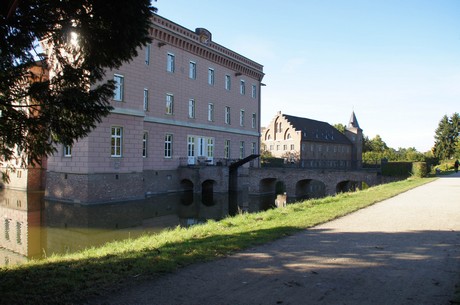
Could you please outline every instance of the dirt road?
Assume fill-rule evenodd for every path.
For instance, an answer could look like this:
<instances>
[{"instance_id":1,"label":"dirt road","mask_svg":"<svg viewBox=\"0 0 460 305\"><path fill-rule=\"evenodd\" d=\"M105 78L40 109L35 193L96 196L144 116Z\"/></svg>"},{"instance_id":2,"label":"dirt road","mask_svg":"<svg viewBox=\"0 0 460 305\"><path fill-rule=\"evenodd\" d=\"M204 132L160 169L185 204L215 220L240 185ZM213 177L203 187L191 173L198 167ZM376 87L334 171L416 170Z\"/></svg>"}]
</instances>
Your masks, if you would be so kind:
<instances>
[{"instance_id":1,"label":"dirt road","mask_svg":"<svg viewBox=\"0 0 460 305\"><path fill-rule=\"evenodd\" d=\"M455 284L460 281L460 173L443 178L342 218L266 245L254 248L217 261L191 266L180 271L117 293L97 304L151 304L172 305L176 304L199 305L313 304L344 305L372 304L393 305L447 305L452 298Z\"/></svg>"}]
</instances>

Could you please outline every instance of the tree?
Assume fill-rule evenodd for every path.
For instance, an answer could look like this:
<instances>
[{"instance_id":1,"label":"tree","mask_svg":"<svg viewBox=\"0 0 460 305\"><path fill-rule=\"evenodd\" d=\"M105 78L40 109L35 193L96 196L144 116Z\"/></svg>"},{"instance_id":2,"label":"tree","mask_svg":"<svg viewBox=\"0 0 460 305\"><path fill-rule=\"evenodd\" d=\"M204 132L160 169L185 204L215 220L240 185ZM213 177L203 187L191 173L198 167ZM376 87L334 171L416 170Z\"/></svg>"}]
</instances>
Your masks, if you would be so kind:
<instances>
[{"instance_id":1,"label":"tree","mask_svg":"<svg viewBox=\"0 0 460 305\"><path fill-rule=\"evenodd\" d=\"M340 132L344 134L345 134L346 128L346 126L345 125L341 123L336 123L338 124L335 124L332 126Z\"/></svg>"},{"instance_id":2,"label":"tree","mask_svg":"<svg viewBox=\"0 0 460 305\"><path fill-rule=\"evenodd\" d=\"M137 55L138 48L150 42L149 31L151 24L150 19L156 10L148 0L115 1L99 0L7 0L0 10L0 166L4 166L14 159L23 165L39 163L42 157L53 153L57 144L71 145L74 141L84 137L111 111L110 101L115 86L113 81L104 81L106 70L117 68ZM51 68L50 78L44 77L46 70ZM48 56L40 52L40 45L44 48Z\"/></svg>"},{"instance_id":3,"label":"tree","mask_svg":"<svg viewBox=\"0 0 460 305\"><path fill-rule=\"evenodd\" d=\"M450 118L446 115L441 119L435 132L435 141L434 145L432 149L434 156L442 160L450 159L456 154L456 150L458 146L460 126L460 117L458 113L454 113Z\"/></svg>"}]
</instances>

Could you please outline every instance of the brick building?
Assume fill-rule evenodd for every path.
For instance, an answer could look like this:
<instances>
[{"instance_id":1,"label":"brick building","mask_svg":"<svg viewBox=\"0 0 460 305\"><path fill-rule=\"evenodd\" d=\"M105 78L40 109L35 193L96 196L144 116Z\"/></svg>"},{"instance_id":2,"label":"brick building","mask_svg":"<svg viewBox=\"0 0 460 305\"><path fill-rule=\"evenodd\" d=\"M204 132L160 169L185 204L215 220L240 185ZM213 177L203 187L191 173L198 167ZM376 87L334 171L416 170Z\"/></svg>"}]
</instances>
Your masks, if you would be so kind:
<instances>
[{"instance_id":1,"label":"brick building","mask_svg":"<svg viewBox=\"0 0 460 305\"><path fill-rule=\"evenodd\" d=\"M70 147L58 147L58 153L48 159L46 179L46 198L82 202L96 202L144 198L145 194L163 193L183 190L184 186L199 192L202 180L184 176L201 174L196 171L186 175L180 169L207 165L206 173L220 177L215 179L217 189L224 192L228 187L226 165L228 160L243 159L249 155L258 153L260 136L260 89L263 76L263 66L214 42L209 31L200 27L192 31L156 14L152 19L153 26L150 30L152 43L140 50L138 56L118 69L106 73L107 78L114 79L117 85L112 103L114 110L89 136L75 143ZM214 174L210 166L219 167Z\"/></svg>"},{"instance_id":2,"label":"brick building","mask_svg":"<svg viewBox=\"0 0 460 305\"><path fill-rule=\"evenodd\" d=\"M362 161L362 146L363 136L354 112L352 113L347 127L344 133L342 133L328 123L311 119L293 116L278 112L267 127L262 130L261 140L262 144L261 149L269 152L275 157L284 158L286 163L290 163L307 168L344 168L342 169L360 168Z\"/></svg>"}]
</instances>

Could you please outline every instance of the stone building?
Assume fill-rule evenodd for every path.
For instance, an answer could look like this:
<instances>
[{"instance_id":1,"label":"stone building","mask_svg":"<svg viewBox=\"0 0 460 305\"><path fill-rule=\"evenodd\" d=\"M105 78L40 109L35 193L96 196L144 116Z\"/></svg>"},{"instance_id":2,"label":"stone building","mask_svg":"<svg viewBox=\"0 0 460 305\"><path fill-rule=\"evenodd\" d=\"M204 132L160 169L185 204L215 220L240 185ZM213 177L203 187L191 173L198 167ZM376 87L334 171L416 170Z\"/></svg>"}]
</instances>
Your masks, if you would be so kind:
<instances>
[{"instance_id":1,"label":"stone building","mask_svg":"<svg viewBox=\"0 0 460 305\"><path fill-rule=\"evenodd\" d=\"M200 192L204 189L220 192L228 191L228 166L231 161L258 154L260 135L260 89L263 76L263 66L213 41L209 31L200 27L193 31L155 14L152 20L151 37L153 42L140 50L138 56L118 69L106 72L106 77L117 82L112 103L114 110L85 138L67 147L58 147L58 153L48 159L46 178L46 198L50 199L88 203L143 198L147 195L188 190ZM258 166L258 162L253 161L252 166Z\"/></svg>"},{"instance_id":2,"label":"stone building","mask_svg":"<svg viewBox=\"0 0 460 305\"><path fill-rule=\"evenodd\" d=\"M270 152L272 156L284 159L285 163L294 164L301 167L310 168L356 169L362 167L362 146L363 136L354 112L352 113L347 127L344 133L342 133L328 123L311 119L293 116L278 112L267 127L262 129L261 142L261 149Z\"/></svg>"},{"instance_id":3,"label":"stone building","mask_svg":"<svg viewBox=\"0 0 460 305\"><path fill-rule=\"evenodd\" d=\"M47 158L45 157L41 158L40 163L42 164L32 164L24 154L22 154L17 149L13 159L3 163L0 161L0 174L3 172L8 175L8 182L6 183L2 180L0 175L0 188L7 187L11 189L34 191L39 191L43 190L45 183L45 173L47 165ZM40 81L47 80L49 75L49 70L40 63L42 62L36 62L36 64L28 69L28 78L25 83L21 83L17 86L26 87L35 82ZM22 107L22 111L24 111L26 116L33 117L37 115L37 107ZM35 104L30 98L27 98L17 102L21 106L27 106Z\"/></svg>"}]
</instances>

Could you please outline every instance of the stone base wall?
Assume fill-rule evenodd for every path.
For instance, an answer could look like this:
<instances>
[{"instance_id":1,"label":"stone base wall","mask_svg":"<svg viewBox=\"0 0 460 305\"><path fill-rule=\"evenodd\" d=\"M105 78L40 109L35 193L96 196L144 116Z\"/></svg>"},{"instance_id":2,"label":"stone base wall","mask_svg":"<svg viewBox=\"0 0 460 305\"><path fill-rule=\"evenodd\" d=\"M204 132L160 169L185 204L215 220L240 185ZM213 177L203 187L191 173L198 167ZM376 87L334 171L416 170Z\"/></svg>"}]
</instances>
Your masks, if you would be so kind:
<instances>
[{"instance_id":1,"label":"stone base wall","mask_svg":"<svg viewBox=\"0 0 460 305\"><path fill-rule=\"evenodd\" d=\"M46 176L46 185L45 198L52 200L77 202L86 203L97 203L117 201L124 201L145 198L143 173L120 173L78 174L66 173L48 172Z\"/></svg>"},{"instance_id":2,"label":"stone base wall","mask_svg":"<svg viewBox=\"0 0 460 305\"><path fill-rule=\"evenodd\" d=\"M53 172L47 172L46 179L46 186L45 198L49 200L62 201L68 201L78 203L98 203L144 199L146 196L187 191L182 183L185 179L193 185L193 193L201 193L202 189L203 183L210 180L213 182L213 192L218 193L228 193L228 167L208 166L202 167L189 167L179 168L175 170L154 170L137 173L115 173L81 174Z\"/></svg>"}]
</instances>

